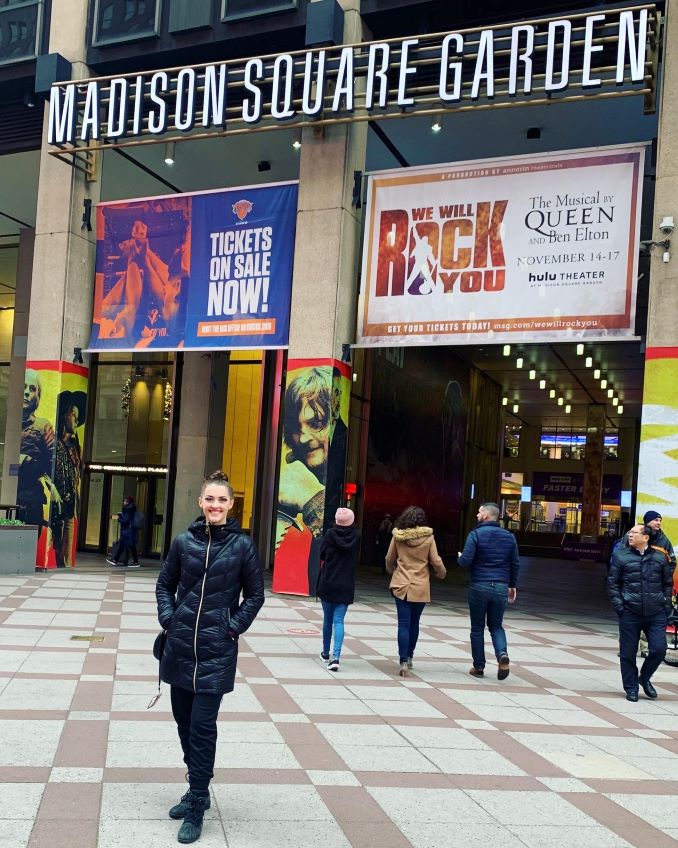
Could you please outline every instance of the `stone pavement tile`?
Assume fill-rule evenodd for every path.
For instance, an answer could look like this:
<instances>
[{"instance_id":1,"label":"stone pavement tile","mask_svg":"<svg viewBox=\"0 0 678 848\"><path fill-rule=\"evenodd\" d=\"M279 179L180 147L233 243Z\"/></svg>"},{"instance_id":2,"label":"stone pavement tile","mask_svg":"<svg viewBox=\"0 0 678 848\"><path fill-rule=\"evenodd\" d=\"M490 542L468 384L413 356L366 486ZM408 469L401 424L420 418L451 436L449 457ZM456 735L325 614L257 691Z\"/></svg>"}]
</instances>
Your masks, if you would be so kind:
<instances>
[{"instance_id":1,"label":"stone pavement tile","mask_svg":"<svg viewBox=\"0 0 678 848\"><path fill-rule=\"evenodd\" d=\"M0 649L0 672L12 673L18 671L26 660L30 655L30 651L23 651Z\"/></svg>"},{"instance_id":2,"label":"stone pavement tile","mask_svg":"<svg viewBox=\"0 0 678 848\"><path fill-rule=\"evenodd\" d=\"M252 821L224 821L224 827L228 848L300 848L300 846L322 846L322 848L351 848L351 844L338 824L333 821L268 822ZM201 837L200 847L203 848L203 837ZM99 848L109 848L102 844Z\"/></svg>"},{"instance_id":3,"label":"stone pavement tile","mask_svg":"<svg viewBox=\"0 0 678 848\"><path fill-rule=\"evenodd\" d=\"M108 721L87 721L69 720L65 725L54 760L54 766L63 767L104 768L106 759L108 732Z\"/></svg>"},{"instance_id":4,"label":"stone pavement tile","mask_svg":"<svg viewBox=\"0 0 678 848\"><path fill-rule=\"evenodd\" d=\"M111 710L113 687L113 683L97 683L79 682L75 691L71 705L71 710L76 711L100 711L107 712Z\"/></svg>"},{"instance_id":5,"label":"stone pavement tile","mask_svg":"<svg viewBox=\"0 0 678 848\"><path fill-rule=\"evenodd\" d=\"M631 844L618 835L613 833L601 826L586 826L578 827L551 825L536 825L534 826L509 826L509 830L515 835L529 848L561 848L565 845L569 848L611 848L630 848Z\"/></svg>"},{"instance_id":6,"label":"stone pavement tile","mask_svg":"<svg viewBox=\"0 0 678 848\"><path fill-rule=\"evenodd\" d=\"M49 779L50 782L94 783L101 783L103 779L104 768L98 768L60 767L53 767Z\"/></svg>"},{"instance_id":7,"label":"stone pavement tile","mask_svg":"<svg viewBox=\"0 0 678 848\"><path fill-rule=\"evenodd\" d=\"M64 721L58 721L8 720L0 719L0 766L51 766L53 761L61 733L64 725Z\"/></svg>"},{"instance_id":8,"label":"stone pavement tile","mask_svg":"<svg viewBox=\"0 0 678 848\"><path fill-rule=\"evenodd\" d=\"M4 826L6 820L23 819L32 821L35 817L39 808L45 786L41 783L20 783L2 782L2 805L0 811L0 828Z\"/></svg>"},{"instance_id":9,"label":"stone pavement tile","mask_svg":"<svg viewBox=\"0 0 678 848\"><path fill-rule=\"evenodd\" d=\"M394 701L380 700L365 700L364 703L374 714L384 717L412 717L434 719L445 719L446 715L437 709L422 698L412 702L399 700Z\"/></svg>"},{"instance_id":10,"label":"stone pavement tile","mask_svg":"<svg viewBox=\"0 0 678 848\"><path fill-rule=\"evenodd\" d=\"M422 823L455 824L466 821L482 824L489 824L493 822L493 817L473 800L469 795L459 789L450 788L372 787L367 790L389 817L398 824L402 822Z\"/></svg>"},{"instance_id":11,"label":"stone pavement tile","mask_svg":"<svg viewBox=\"0 0 678 848\"><path fill-rule=\"evenodd\" d=\"M336 770L332 771L307 769L307 774L312 784L316 786L358 786L359 782L352 772L347 770Z\"/></svg>"},{"instance_id":12,"label":"stone pavement tile","mask_svg":"<svg viewBox=\"0 0 678 848\"><path fill-rule=\"evenodd\" d=\"M235 769L239 768L276 770L281 769L298 769L302 767L287 745L272 745L265 743L238 743L217 741L215 767L225 769ZM175 746L179 750L178 741Z\"/></svg>"},{"instance_id":13,"label":"stone pavement tile","mask_svg":"<svg viewBox=\"0 0 678 848\"><path fill-rule=\"evenodd\" d=\"M0 819L0 826L2 830L2 839L5 845L14 848L27 848L33 825L33 820L10 820Z\"/></svg>"},{"instance_id":14,"label":"stone pavement tile","mask_svg":"<svg viewBox=\"0 0 678 848\"><path fill-rule=\"evenodd\" d=\"M102 821L120 819L151 821L168 819L168 809L177 803L186 790L186 785L182 786L171 783L139 782L137 783L125 783L105 784L102 792L100 817ZM219 815L213 804L211 809L206 812L206 819L218 819Z\"/></svg>"},{"instance_id":15,"label":"stone pavement tile","mask_svg":"<svg viewBox=\"0 0 678 848\"><path fill-rule=\"evenodd\" d=\"M533 714L540 717L553 724L566 727L605 727L610 728L616 725L586 710L585 708L577 709L572 708L564 710L545 709L537 707L531 709Z\"/></svg>"},{"instance_id":16,"label":"stone pavement tile","mask_svg":"<svg viewBox=\"0 0 678 848\"><path fill-rule=\"evenodd\" d=\"M87 655L83 652L79 651L66 652L62 651L53 651L47 652L39 650L33 650L20 668L21 675L40 675L44 677L47 667L50 674L57 674L80 675ZM0 651L0 663L2 658Z\"/></svg>"},{"instance_id":17,"label":"stone pavement tile","mask_svg":"<svg viewBox=\"0 0 678 848\"><path fill-rule=\"evenodd\" d=\"M343 770L347 766L332 746L315 726L293 725L281 726L279 732L300 764L304 769L327 770Z\"/></svg>"},{"instance_id":18,"label":"stone pavement tile","mask_svg":"<svg viewBox=\"0 0 678 848\"><path fill-rule=\"evenodd\" d=\"M51 768L47 766L42 767L20 766L0 766L0 785L6 784L14 782L19 783L34 783L44 785L49 779Z\"/></svg>"},{"instance_id":19,"label":"stone pavement tile","mask_svg":"<svg viewBox=\"0 0 678 848\"><path fill-rule=\"evenodd\" d=\"M425 756L439 768L444 774L458 775L462 774L479 775L512 775L519 776L526 775L525 771L503 756L492 750L443 749L433 748L420 748L420 753Z\"/></svg>"},{"instance_id":20,"label":"stone pavement tile","mask_svg":"<svg viewBox=\"0 0 678 848\"><path fill-rule=\"evenodd\" d=\"M525 844L505 827L498 824L479 823L471 821L463 821L455 824L453 829L454 839L454 844L470 848L525 848ZM450 844L451 832L450 824L410 822L400 822L398 826L414 848L439 848Z\"/></svg>"},{"instance_id":21,"label":"stone pavement tile","mask_svg":"<svg viewBox=\"0 0 678 848\"><path fill-rule=\"evenodd\" d=\"M400 746L409 747L416 744L407 739L407 733L400 733L395 729L386 724L368 725L353 725L348 727L343 723L321 723L317 725L319 731L333 747L347 742L352 745L385 746ZM430 728L423 728L423 730L433 730Z\"/></svg>"},{"instance_id":22,"label":"stone pavement tile","mask_svg":"<svg viewBox=\"0 0 678 848\"><path fill-rule=\"evenodd\" d=\"M356 771L416 773L439 772L438 767L428 758L414 748L359 745L352 745L349 741L335 744L335 750L352 771Z\"/></svg>"},{"instance_id":23,"label":"stone pavement tile","mask_svg":"<svg viewBox=\"0 0 678 848\"><path fill-rule=\"evenodd\" d=\"M548 788L555 792L563 793L572 792L593 792L597 791L585 783L575 778L561 777L538 777L537 780Z\"/></svg>"},{"instance_id":24,"label":"stone pavement tile","mask_svg":"<svg viewBox=\"0 0 678 848\"><path fill-rule=\"evenodd\" d=\"M254 785L250 784L226 785L212 784L213 792L220 815L224 821L288 822L297 823L317 821L322 822L332 822L332 815L323 800L318 790L312 785Z\"/></svg>"},{"instance_id":25,"label":"stone pavement tile","mask_svg":"<svg viewBox=\"0 0 678 848\"><path fill-rule=\"evenodd\" d=\"M0 695L0 710L12 710L16 709L27 710L66 710L70 707L77 684L77 680L57 680L41 677L37 679L14 679L8 684Z\"/></svg>"},{"instance_id":26,"label":"stone pavement tile","mask_svg":"<svg viewBox=\"0 0 678 848\"><path fill-rule=\"evenodd\" d=\"M43 819L52 821L65 819L70 820L77 820L98 819L99 813L102 787L99 783L65 782L49 782L45 788L37 818L38 822Z\"/></svg>"},{"instance_id":27,"label":"stone pavement tile","mask_svg":"<svg viewBox=\"0 0 678 848\"><path fill-rule=\"evenodd\" d=\"M636 736L597 736L587 735L586 742L593 745L610 754L630 759L641 768L646 758L675 758L675 752Z\"/></svg>"},{"instance_id":28,"label":"stone pavement tile","mask_svg":"<svg viewBox=\"0 0 678 848\"><path fill-rule=\"evenodd\" d=\"M621 836L638 848L668 848L675 847L675 841L665 833L663 829L673 827L675 823L675 795L659 795L655 796L622 794L618 795L575 795L567 796L574 803L605 827Z\"/></svg>"},{"instance_id":29,"label":"stone pavement tile","mask_svg":"<svg viewBox=\"0 0 678 848\"><path fill-rule=\"evenodd\" d=\"M371 708L365 704L355 699L346 700L340 699L331 699L298 697L294 699L299 709L304 713L311 716L374 716L375 714Z\"/></svg>"},{"instance_id":30,"label":"stone pavement tile","mask_svg":"<svg viewBox=\"0 0 678 848\"><path fill-rule=\"evenodd\" d=\"M143 820L118 818L101 820L96 848L166 848L176 844L177 834L181 823L167 818L160 820ZM219 819L206 819L199 842L200 848L224 848L226 843L223 828ZM75 848L74 844L70 844L67 848ZM234 848L229 841L229 848Z\"/></svg>"},{"instance_id":31,"label":"stone pavement tile","mask_svg":"<svg viewBox=\"0 0 678 848\"><path fill-rule=\"evenodd\" d=\"M418 748L460 749L477 750L490 750L490 746L480 739L477 734L472 733L463 728L452 728L439 725L435 726L407 725L398 724L393 727L406 741ZM387 744L398 744L391 742Z\"/></svg>"},{"instance_id":32,"label":"stone pavement tile","mask_svg":"<svg viewBox=\"0 0 678 848\"><path fill-rule=\"evenodd\" d=\"M470 797L485 809L494 819L505 825L520 825L529 826L537 822L557 822L561 825L578 826L591 826L597 823L570 802L571 798L580 797L575 795L569 796L567 800L552 792L513 791L498 792L494 791L468 790ZM594 796L584 795L585 799Z\"/></svg>"}]
</instances>

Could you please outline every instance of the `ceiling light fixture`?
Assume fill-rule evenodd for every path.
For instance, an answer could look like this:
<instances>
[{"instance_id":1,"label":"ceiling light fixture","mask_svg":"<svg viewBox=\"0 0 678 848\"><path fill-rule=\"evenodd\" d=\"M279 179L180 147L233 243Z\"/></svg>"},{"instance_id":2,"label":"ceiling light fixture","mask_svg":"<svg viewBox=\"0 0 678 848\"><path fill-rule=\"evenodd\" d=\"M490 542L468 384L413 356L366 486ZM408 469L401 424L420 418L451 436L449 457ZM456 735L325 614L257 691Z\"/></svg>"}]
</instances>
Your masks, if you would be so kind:
<instances>
[{"instance_id":1,"label":"ceiling light fixture","mask_svg":"<svg viewBox=\"0 0 678 848\"><path fill-rule=\"evenodd\" d=\"M600 384L601 389L603 389L603 390L607 388L608 382L606 378L602 378Z\"/></svg>"},{"instance_id":2,"label":"ceiling light fixture","mask_svg":"<svg viewBox=\"0 0 678 848\"><path fill-rule=\"evenodd\" d=\"M529 378L532 380L536 379L536 371L535 369L531 369L529 372Z\"/></svg>"},{"instance_id":3,"label":"ceiling light fixture","mask_svg":"<svg viewBox=\"0 0 678 848\"><path fill-rule=\"evenodd\" d=\"M546 381L545 379L541 379L539 383L539 388L541 389L545 389L546 387Z\"/></svg>"},{"instance_id":4,"label":"ceiling light fixture","mask_svg":"<svg viewBox=\"0 0 678 848\"><path fill-rule=\"evenodd\" d=\"M608 398L612 398L614 395L614 389L610 387L607 392L607 396Z\"/></svg>"},{"instance_id":5,"label":"ceiling light fixture","mask_svg":"<svg viewBox=\"0 0 678 848\"><path fill-rule=\"evenodd\" d=\"M552 399L556 397L556 390L554 389L550 389L549 393L549 397Z\"/></svg>"},{"instance_id":6,"label":"ceiling light fixture","mask_svg":"<svg viewBox=\"0 0 678 848\"><path fill-rule=\"evenodd\" d=\"M515 403L512 408L513 413L516 414L518 413L519 409L519 405L516 403Z\"/></svg>"},{"instance_id":7,"label":"ceiling light fixture","mask_svg":"<svg viewBox=\"0 0 678 848\"><path fill-rule=\"evenodd\" d=\"M591 356L587 356L585 360L585 367L590 369L593 365L593 360Z\"/></svg>"},{"instance_id":8,"label":"ceiling light fixture","mask_svg":"<svg viewBox=\"0 0 678 848\"><path fill-rule=\"evenodd\" d=\"M611 401L613 406L617 406L619 402L619 400L617 397L613 397Z\"/></svg>"},{"instance_id":9,"label":"ceiling light fixture","mask_svg":"<svg viewBox=\"0 0 678 848\"><path fill-rule=\"evenodd\" d=\"M558 397L557 402L558 406L563 406L564 402L564 398L562 397Z\"/></svg>"},{"instance_id":10,"label":"ceiling light fixture","mask_svg":"<svg viewBox=\"0 0 678 848\"><path fill-rule=\"evenodd\" d=\"M431 131L434 133L439 133L442 129L442 125L440 116L435 115L432 119L431 126Z\"/></svg>"},{"instance_id":11,"label":"ceiling light fixture","mask_svg":"<svg viewBox=\"0 0 678 848\"><path fill-rule=\"evenodd\" d=\"M164 161L166 165L170 166L174 164L175 160L175 141L170 141L165 144L165 152Z\"/></svg>"},{"instance_id":12,"label":"ceiling light fixture","mask_svg":"<svg viewBox=\"0 0 678 848\"><path fill-rule=\"evenodd\" d=\"M618 405L617 408L617 412L619 415L623 414L624 409L623 405Z\"/></svg>"},{"instance_id":13,"label":"ceiling light fixture","mask_svg":"<svg viewBox=\"0 0 678 848\"><path fill-rule=\"evenodd\" d=\"M523 368L523 364L524 362L523 357L518 357L516 361L516 367L517 369L521 369Z\"/></svg>"},{"instance_id":14,"label":"ceiling light fixture","mask_svg":"<svg viewBox=\"0 0 678 848\"><path fill-rule=\"evenodd\" d=\"M580 356L584 354L584 344L580 343L578 343L576 349L576 354Z\"/></svg>"},{"instance_id":15,"label":"ceiling light fixture","mask_svg":"<svg viewBox=\"0 0 678 848\"><path fill-rule=\"evenodd\" d=\"M598 368L596 368L593 373L593 376L595 380L596 380L600 379L601 375L601 370Z\"/></svg>"},{"instance_id":16,"label":"ceiling light fixture","mask_svg":"<svg viewBox=\"0 0 678 848\"><path fill-rule=\"evenodd\" d=\"M566 405L565 406L565 410L564 410L566 414L570 414L571 412L571 406L572 405L568 404Z\"/></svg>"},{"instance_id":17,"label":"ceiling light fixture","mask_svg":"<svg viewBox=\"0 0 678 848\"><path fill-rule=\"evenodd\" d=\"M502 399L502 404L503 406L507 406L508 404L508 397L504 396Z\"/></svg>"},{"instance_id":18,"label":"ceiling light fixture","mask_svg":"<svg viewBox=\"0 0 678 848\"><path fill-rule=\"evenodd\" d=\"M293 150L294 149L298 151L300 149L302 145L300 140L299 139L295 139L292 143Z\"/></svg>"},{"instance_id":19,"label":"ceiling light fixture","mask_svg":"<svg viewBox=\"0 0 678 848\"><path fill-rule=\"evenodd\" d=\"M503 356L507 357L510 355L511 351L511 347L508 343L503 346Z\"/></svg>"}]
</instances>

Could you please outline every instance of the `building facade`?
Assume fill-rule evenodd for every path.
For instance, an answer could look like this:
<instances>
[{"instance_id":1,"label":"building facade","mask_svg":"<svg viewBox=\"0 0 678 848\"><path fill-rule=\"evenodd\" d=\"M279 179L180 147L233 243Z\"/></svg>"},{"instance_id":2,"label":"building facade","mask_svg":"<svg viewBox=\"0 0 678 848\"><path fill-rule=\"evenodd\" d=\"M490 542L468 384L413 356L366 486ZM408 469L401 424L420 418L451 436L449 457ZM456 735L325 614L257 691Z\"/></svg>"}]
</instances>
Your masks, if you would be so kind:
<instances>
[{"instance_id":1,"label":"building facade","mask_svg":"<svg viewBox=\"0 0 678 848\"><path fill-rule=\"evenodd\" d=\"M0 8L1 161L8 199L1 219L3 300L0 304L0 430L4 430L1 500L40 528L36 562L43 568L75 565L78 550L109 551L118 530L114 517L124 496L133 495L146 518L139 537L144 556L162 557L172 536L192 520L203 475L220 466L229 473L236 495L235 512L274 570L274 590L313 593L319 536L341 502L354 506L364 529L362 560L379 564L381 519L415 502L424 506L449 556L473 522L479 502L501 499L503 518L525 545L559 551L618 535L637 513L656 508L678 538L678 475L670 473L677 445L672 387L676 365L672 241L675 199L671 84L678 32L671 1L611 9L607 3L484 4L482 9L424 0L287 0L145 0L45 0Z\"/></svg>"}]
</instances>

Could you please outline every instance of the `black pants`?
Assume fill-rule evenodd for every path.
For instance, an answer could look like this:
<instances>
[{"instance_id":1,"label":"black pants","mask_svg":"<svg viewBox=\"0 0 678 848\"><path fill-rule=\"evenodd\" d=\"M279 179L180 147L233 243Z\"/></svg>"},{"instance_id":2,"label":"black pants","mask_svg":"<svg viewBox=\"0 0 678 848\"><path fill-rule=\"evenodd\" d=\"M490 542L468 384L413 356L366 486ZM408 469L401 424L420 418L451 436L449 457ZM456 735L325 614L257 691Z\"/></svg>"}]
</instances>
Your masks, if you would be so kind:
<instances>
[{"instance_id":1,"label":"black pants","mask_svg":"<svg viewBox=\"0 0 678 848\"><path fill-rule=\"evenodd\" d=\"M619 630L620 664L624 689L628 692L637 690L639 676L636 659L641 631L645 632L648 643L648 653L640 670L640 677L644 680L649 680L663 661L667 649L666 630L667 618L666 613L662 611L652 616L642 617L626 609L619 618Z\"/></svg>"},{"instance_id":2,"label":"black pants","mask_svg":"<svg viewBox=\"0 0 678 848\"><path fill-rule=\"evenodd\" d=\"M129 560L129 554L131 553L133 559L133 563L138 563L139 560L136 543L129 545L121 544L118 554L115 561L118 562L123 561L126 565Z\"/></svg>"},{"instance_id":3,"label":"black pants","mask_svg":"<svg viewBox=\"0 0 678 848\"><path fill-rule=\"evenodd\" d=\"M171 685L171 704L183 752L183 758L188 768L190 790L197 795L206 796L213 773L216 752L217 732L216 720L223 695L197 694Z\"/></svg>"}]
</instances>

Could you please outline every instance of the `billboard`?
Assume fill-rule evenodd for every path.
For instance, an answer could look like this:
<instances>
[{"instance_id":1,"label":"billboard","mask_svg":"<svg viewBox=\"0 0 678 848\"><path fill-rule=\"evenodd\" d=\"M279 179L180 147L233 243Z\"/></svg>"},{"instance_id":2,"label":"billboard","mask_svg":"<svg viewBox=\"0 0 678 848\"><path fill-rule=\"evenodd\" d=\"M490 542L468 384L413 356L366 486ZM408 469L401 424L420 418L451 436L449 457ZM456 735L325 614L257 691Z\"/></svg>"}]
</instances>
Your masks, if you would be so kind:
<instances>
[{"instance_id":1,"label":"billboard","mask_svg":"<svg viewBox=\"0 0 678 848\"><path fill-rule=\"evenodd\" d=\"M584 489L584 474L580 472L548 472L534 471L532 485L532 499L560 502L582 502ZM620 501L623 482L623 476L619 474L604 474L602 480L601 499L604 504L618 503Z\"/></svg>"},{"instance_id":2,"label":"billboard","mask_svg":"<svg viewBox=\"0 0 678 848\"><path fill-rule=\"evenodd\" d=\"M642 147L618 147L459 163L376 173L369 180L357 337L358 346L470 344L476 342L597 340L634 336L637 261L644 154Z\"/></svg>"},{"instance_id":3,"label":"billboard","mask_svg":"<svg viewBox=\"0 0 678 848\"><path fill-rule=\"evenodd\" d=\"M288 345L289 318L296 219L297 183L288 183L100 204L97 208L97 241L94 310L89 350L135 351L140 350L279 348Z\"/></svg>"},{"instance_id":4,"label":"billboard","mask_svg":"<svg viewBox=\"0 0 678 848\"><path fill-rule=\"evenodd\" d=\"M72 567L75 563L80 507L82 463L88 384L88 371L85 367L61 361L38 361L28 360L26 366L22 410L22 423L17 488L18 517L37 528L36 566L43 569Z\"/></svg>"}]
</instances>

